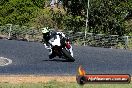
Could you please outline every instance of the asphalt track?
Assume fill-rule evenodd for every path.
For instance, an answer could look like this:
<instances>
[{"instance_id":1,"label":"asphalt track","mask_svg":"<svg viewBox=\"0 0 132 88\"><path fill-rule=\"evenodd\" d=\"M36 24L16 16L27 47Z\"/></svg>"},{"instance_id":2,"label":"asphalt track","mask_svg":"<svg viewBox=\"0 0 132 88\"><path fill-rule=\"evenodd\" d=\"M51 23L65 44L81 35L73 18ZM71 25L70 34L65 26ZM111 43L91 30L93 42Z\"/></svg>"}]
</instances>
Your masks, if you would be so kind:
<instances>
[{"instance_id":1,"label":"asphalt track","mask_svg":"<svg viewBox=\"0 0 132 88\"><path fill-rule=\"evenodd\" d=\"M105 74L103 73L110 74L110 73L117 74L121 74L119 73L128 74L132 74L132 51L122 50L118 49L118 50L115 49L99 48L84 46L73 46L74 56L74 58L77 60L74 62L67 62L64 60L57 58L50 60L48 58L48 51L44 48L43 44L39 43L31 42L18 41L12 40L0 40L0 57L4 57L8 58L12 60L12 63L6 66L0 66L0 74L4 75L13 74L20 74L24 75L24 74L47 75L75 75L77 71L79 64L80 66L81 64L88 74L97 74L95 73L101 74Z\"/></svg>"}]
</instances>

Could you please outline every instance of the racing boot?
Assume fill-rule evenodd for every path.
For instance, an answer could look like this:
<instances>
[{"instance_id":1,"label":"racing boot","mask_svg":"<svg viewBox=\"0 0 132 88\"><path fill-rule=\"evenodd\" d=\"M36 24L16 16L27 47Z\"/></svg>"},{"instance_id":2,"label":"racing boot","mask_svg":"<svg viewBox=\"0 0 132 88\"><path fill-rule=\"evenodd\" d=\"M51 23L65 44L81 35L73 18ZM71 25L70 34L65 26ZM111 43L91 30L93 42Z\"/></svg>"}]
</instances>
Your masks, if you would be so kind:
<instances>
[{"instance_id":1,"label":"racing boot","mask_svg":"<svg viewBox=\"0 0 132 88\"><path fill-rule=\"evenodd\" d=\"M49 54L49 59L52 59L53 57L52 53L50 56Z\"/></svg>"}]
</instances>

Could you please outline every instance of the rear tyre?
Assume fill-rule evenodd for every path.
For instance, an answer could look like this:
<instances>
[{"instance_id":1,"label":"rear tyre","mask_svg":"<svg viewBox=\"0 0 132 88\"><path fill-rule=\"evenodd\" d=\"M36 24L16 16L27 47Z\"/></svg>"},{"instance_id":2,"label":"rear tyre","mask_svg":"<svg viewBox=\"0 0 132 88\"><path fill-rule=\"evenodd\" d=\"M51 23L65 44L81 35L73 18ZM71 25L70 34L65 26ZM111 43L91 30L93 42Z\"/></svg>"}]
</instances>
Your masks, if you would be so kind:
<instances>
[{"instance_id":1,"label":"rear tyre","mask_svg":"<svg viewBox=\"0 0 132 88\"><path fill-rule=\"evenodd\" d=\"M74 62L75 60L66 49L63 48L62 51L64 55L68 61Z\"/></svg>"}]
</instances>

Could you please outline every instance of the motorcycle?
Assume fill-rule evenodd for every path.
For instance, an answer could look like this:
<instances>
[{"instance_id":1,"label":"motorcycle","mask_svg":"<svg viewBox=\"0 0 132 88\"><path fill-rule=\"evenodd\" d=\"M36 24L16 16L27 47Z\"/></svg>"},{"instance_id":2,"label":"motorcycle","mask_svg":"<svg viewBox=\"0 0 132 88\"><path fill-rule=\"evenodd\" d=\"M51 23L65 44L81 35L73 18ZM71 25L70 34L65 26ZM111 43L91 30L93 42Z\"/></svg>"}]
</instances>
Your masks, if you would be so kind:
<instances>
[{"instance_id":1,"label":"motorcycle","mask_svg":"<svg viewBox=\"0 0 132 88\"><path fill-rule=\"evenodd\" d=\"M67 60L68 61L74 62L75 60L73 57L72 52L71 54L70 49L72 46L71 47L70 42L67 38L67 40L64 38L60 38L60 36L59 35L55 35L53 38L53 40L52 38L50 43L52 47L52 52L51 57L53 57L53 58L57 56L60 58L63 58Z\"/></svg>"}]
</instances>

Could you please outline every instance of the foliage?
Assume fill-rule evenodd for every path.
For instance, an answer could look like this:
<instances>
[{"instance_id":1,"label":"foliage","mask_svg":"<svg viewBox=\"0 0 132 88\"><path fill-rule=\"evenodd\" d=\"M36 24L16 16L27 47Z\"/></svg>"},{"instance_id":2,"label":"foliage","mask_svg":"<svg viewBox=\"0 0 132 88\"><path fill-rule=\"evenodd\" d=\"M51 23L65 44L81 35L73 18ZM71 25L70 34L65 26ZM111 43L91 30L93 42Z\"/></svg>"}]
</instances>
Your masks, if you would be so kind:
<instances>
[{"instance_id":1,"label":"foliage","mask_svg":"<svg viewBox=\"0 0 132 88\"><path fill-rule=\"evenodd\" d=\"M73 30L74 32L81 31L81 28L86 25L84 25L85 21L84 23L84 18L80 16L76 16L68 15L70 16L65 16L64 20L66 29L69 30Z\"/></svg>"},{"instance_id":2,"label":"foliage","mask_svg":"<svg viewBox=\"0 0 132 88\"><path fill-rule=\"evenodd\" d=\"M40 8L44 8L45 2L47 0L32 0L32 1L34 4L35 5L39 7Z\"/></svg>"},{"instance_id":3,"label":"foliage","mask_svg":"<svg viewBox=\"0 0 132 88\"><path fill-rule=\"evenodd\" d=\"M34 16L34 13L33 12L38 9L37 8L31 1L32 0L9 0L9 1L2 5L0 9L0 15L1 21L0 25L3 25L9 23L15 24L24 25L30 21Z\"/></svg>"},{"instance_id":4,"label":"foliage","mask_svg":"<svg viewBox=\"0 0 132 88\"><path fill-rule=\"evenodd\" d=\"M132 6L132 4L130 0L90 0L90 7L88 11L89 11L89 18L88 16L89 24L88 22L89 26L89 30L88 31L90 32L97 33L114 34L123 35L128 31L126 30L125 29L125 23L124 25L125 19L130 12L132 12L131 8ZM72 4L66 4L67 9L68 7L67 13L72 15L73 17L74 15L74 19L76 16L84 16L85 13L85 19L86 17L86 11L88 7L87 4L87 0L72 0L71 3ZM78 23L77 20L76 23ZM84 24L85 26L85 23Z\"/></svg>"},{"instance_id":5,"label":"foliage","mask_svg":"<svg viewBox=\"0 0 132 88\"><path fill-rule=\"evenodd\" d=\"M120 1L121 0L116 1L110 0L99 0L97 3L97 0L95 0L93 1L94 5L91 5L91 8L94 8L89 10L90 12L88 13L90 13L89 17L89 21L90 31L93 27L93 32L95 33L99 33L101 31L104 33L108 34L112 34L123 35L125 32L124 20L128 13L128 2Z\"/></svg>"},{"instance_id":6,"label":"foliage","mask_svg":"<svg viewBox=\"0 0 132 88\"><path fill-rule=\"evenodd\" d=\"M72 30L75 32L80 31L84 31L86 23L86 15L88 6L87 5L87 1L89 0L63 0L63 6L65 9L66 13L63 13L61 7L58 11L54 10L50 10L50 8L46 8L44 4L48 1L46 0L1 0L0 5L0 27L2 24L2 26L9 23L16 25L24 26L25 25L30 27L34 27L37 29L38 29L45 26L53 27L59 29ZM89 14L88 19L88 32L108 34L126 35L130 35L132 34L131 31L132 25L131 27L132 7L132 1L130 0L90 0L90 7L88 10Z\"/></svg>"},{"instance_id":7,"label":"foliage","mask_svg":"<svg viewBox=\"0 0 132 88\"><path fill-rule=\"evenodd\" d=\"M34 27L38 29L46 26L51 26L52 25L52 21L50 13L48 9L43 9L45 10L40 9L39 10L34 13L36 13L36 17L35 18L31 18L33 19L27 24L30 25L32 27Z\"/></svg>"},{"instance_id":8,"label":"foliage","mask_svg":"<svg viewBox=\"0 0 132 88\"><path fill-rule=\"evenodd\" d=\"M10 0L1 0L0 3L0 5L2 5L9 1Z\"/></svg>"}]
</instances>

